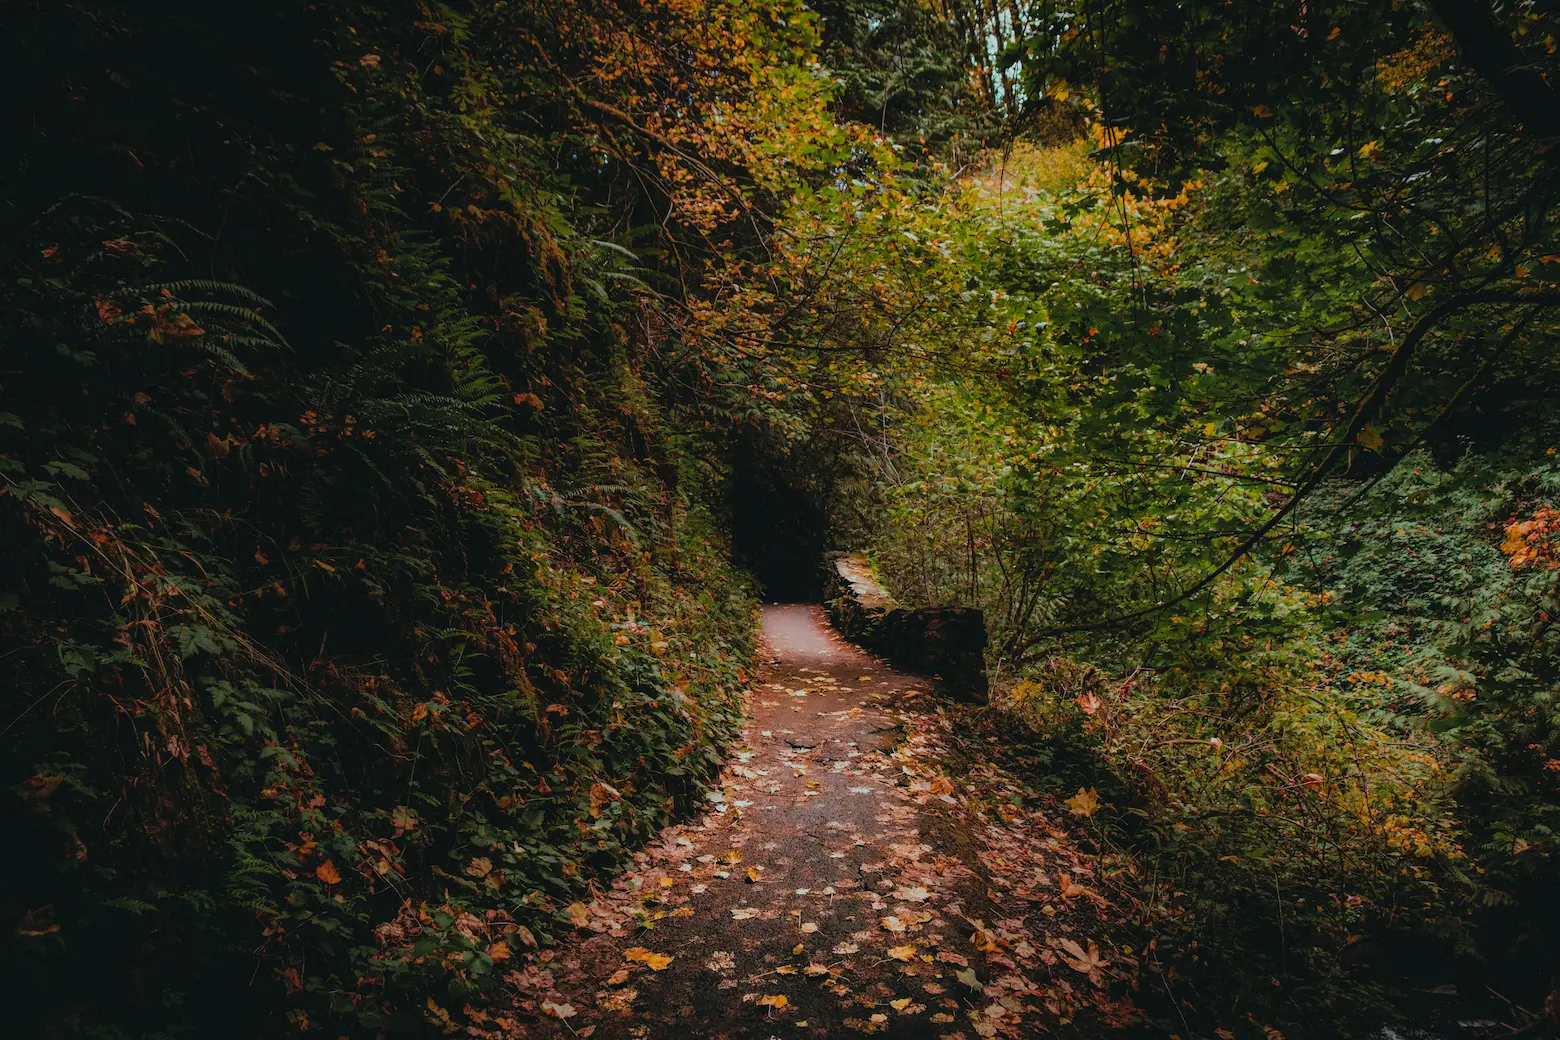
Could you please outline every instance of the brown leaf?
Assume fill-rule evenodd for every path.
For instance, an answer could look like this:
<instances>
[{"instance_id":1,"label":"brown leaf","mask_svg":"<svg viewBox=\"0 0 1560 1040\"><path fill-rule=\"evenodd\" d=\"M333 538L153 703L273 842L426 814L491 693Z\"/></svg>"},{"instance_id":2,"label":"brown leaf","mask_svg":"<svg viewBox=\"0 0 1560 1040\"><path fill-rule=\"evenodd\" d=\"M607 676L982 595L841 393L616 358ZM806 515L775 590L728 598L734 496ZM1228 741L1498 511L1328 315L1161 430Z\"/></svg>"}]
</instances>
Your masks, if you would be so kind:
<instances>
[{"instance_id":1,"label":"brown leaf","mask_svg":"<svg viewBox=\"0 0 1560 1040\"><path fill-rule=\"evenodd\" d=\"M1068 938L1058 939L1058 944L1068 955L1063 958L1070 967L1082 973L1094 976L1100 968L1107 964L1108 960L1101 957L1099 947L1093 940L1089 940L1087 951L1075 940Z\"/></svg>"},{"instance_id":2,"label":"brown leaf","mask_svg":"<svg viewBox=\"0 0 1560 1040\"><path fill-rule=\"evenodd\" d=\"M1069 874L1060 874L1060 891L1063 898L1068 899L1080 896L1091 896L1095 894L1093 890L1086 886L1075 884Z\"/></svg>"},{"instance_id":3,"label":"brown leaf","mask_svg":"<svg viewBox=\"0 0 1560 1040\"><path fill-rule=\"evenodd\" d=\"M21 936L34 937L46 935L60 931L60 926L53 921L53 908L52 904L26 911L17 926L16 933Z\"/></svg>"}]
</instances>

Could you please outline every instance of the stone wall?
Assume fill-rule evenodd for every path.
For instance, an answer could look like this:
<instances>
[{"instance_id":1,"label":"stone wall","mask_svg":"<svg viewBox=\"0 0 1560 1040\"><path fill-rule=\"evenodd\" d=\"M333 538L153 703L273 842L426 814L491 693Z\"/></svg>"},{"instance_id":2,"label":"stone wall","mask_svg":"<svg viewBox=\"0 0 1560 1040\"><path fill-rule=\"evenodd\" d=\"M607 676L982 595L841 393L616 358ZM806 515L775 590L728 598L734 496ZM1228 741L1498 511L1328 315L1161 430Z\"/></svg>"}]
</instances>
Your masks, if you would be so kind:
<instances>
[{"instance_id":1,"label":"stone wall","mask_svg":"<svg viewBox=\"0 0 1560 1040\"><path fill-rule=\"evenodd\" d=\"M902 669L939 678L945 691L953 696L984 701L988 692L984 661L986 634L983 612L976 608L952 607L901 607L882 585L865 555L853 553L832 553L825 560L825 607L834 625L842 634Z\"/></svg>"}]
</instances>

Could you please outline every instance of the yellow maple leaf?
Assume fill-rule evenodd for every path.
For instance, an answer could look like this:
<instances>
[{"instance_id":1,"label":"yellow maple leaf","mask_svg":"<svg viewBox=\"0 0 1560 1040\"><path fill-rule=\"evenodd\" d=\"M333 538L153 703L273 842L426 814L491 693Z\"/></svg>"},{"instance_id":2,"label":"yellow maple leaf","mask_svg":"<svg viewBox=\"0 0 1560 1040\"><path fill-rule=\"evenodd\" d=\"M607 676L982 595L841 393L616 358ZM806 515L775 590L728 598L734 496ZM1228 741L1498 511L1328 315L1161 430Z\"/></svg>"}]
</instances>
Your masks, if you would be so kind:
<instances>
[{"instance_id":1,"label":"yellow maple leaf","mask_svg":"<svg viewBox=\"0 0 1560 1040\"><path fill-rule=\"evenodd\" d=\"M339 884L342 879L338 870L332 861L327 860L319 865L315 871L316 877L321 881L329 885Z\"/></svg>"},{"instance_id":2,"label":"yellow maple leaf","mask_svg":"<svg viewBox=\"0 0 1560 1040\"><path fill-rule=\"evenodd\" d=\"M889 958L901 961L910 961L915 957L916 951L914 944L906 944L901 946L891 948L886 952Z\"/></svg>"},{"instance_id":3,"label":"yellow maple leaf","mask_svg":"<svg viewBox=\"0 0 1560 1040\"><path fill-rule=\"evenodd\" d=\"M590 918L588 909L582 902L574 902L567 907L564 912L570 923L576 927L583 928L589 924Z\"/></svg>"},{"instance_id":4,"label":"yellow maple leaf","mask_svg":"<svg viewBox=\"0 0 1560 1040\"><path fill-rule=\"evenodd\" d=\"M624 956L627 961L645 964L653 970L658 971L664 970L674 960L673 956L656 953L642 947L634 947L624 951Z\"/></svg>"},{"instance_id":5,"label":"yellow maple leaf","mask_svg":"<svg viewBox=\"0 0 1560 1040\"><path fill-rule=\"evenodd\" d=\"M1096 789L1091 787L1087 791L1081 788L1075 796L1064 801L1072 814L1085 817L1091 816L1098 811L1100 804Z\"/></svg>"},{"instance_id":6,"label":"yellow maple leaf","mask_svg":"<svg viewBox=\"0 0 1560 1040\"><path fill-rule=\"evenodd\" d=\"M759 998L757 1002L759 1005L779 1009L786 1007L789 1003L789 999L784 995L766 995Z\"/></svg>"}]
</instances>

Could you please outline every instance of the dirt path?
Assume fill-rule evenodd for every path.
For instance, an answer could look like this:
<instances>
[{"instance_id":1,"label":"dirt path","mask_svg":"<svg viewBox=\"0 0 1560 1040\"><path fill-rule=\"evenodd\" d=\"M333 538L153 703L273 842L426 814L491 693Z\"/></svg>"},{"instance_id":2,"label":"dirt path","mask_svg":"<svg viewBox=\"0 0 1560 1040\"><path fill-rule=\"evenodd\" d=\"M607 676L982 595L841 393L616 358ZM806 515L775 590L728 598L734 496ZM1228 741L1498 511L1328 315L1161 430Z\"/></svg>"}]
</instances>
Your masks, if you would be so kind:
<instances>
[{"instance_id":1,"label":"dirt path","mask_svg":"<svg viewBox=\"0 0 1560 1040\"><path fill-rule=\"evenodd\" d=\"M964 769L950 763L945 721L923 680L895 672L837 637L815 606L766 606L763 627L777 659L751 693L750 723L704 818L665 830L609 892L575 910L583 936L512 975L516 1009L532 1022L521 1035L651 1038L757 1038L881 1033L891 1038L1103 1034L1131 1018L1124 980L1132 952L1094 946L1105 901L1090 888L1092 869L1045 813L1022 808L1016 784L989 768Z\"/></svg>"}]
</instances>

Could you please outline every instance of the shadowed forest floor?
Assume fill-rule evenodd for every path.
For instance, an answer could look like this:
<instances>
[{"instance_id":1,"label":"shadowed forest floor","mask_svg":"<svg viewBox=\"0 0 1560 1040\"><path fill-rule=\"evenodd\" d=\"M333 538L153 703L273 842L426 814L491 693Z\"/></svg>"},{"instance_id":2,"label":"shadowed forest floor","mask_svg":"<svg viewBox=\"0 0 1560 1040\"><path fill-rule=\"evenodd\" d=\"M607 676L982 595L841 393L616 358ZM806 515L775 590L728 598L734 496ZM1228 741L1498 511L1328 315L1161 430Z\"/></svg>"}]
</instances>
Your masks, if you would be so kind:
<instances>
[{"instance_id":1,"label":"shadowed forest floor","mask_svg":"<svg viewBox=\"0 0 1560 1040\"><path fill-rule=\"evenodd\" d=\"M510 974L514 1007L533 1035L599 1038L835 1036L856 1032L898 1037L1102 1035L1130 1024L1136 961L1103 935L1121 915L1096 888L1095 867L1078 849L1060 815L1024 809L1017 781L990 767L958 765L956 741L926 681L896 672L839 638L816 606L766 606L763 626L773 658L750 693L750 721L703 818L665 829L609 891L573 908L581 937Z\"/></svg>"}]
</instances>

